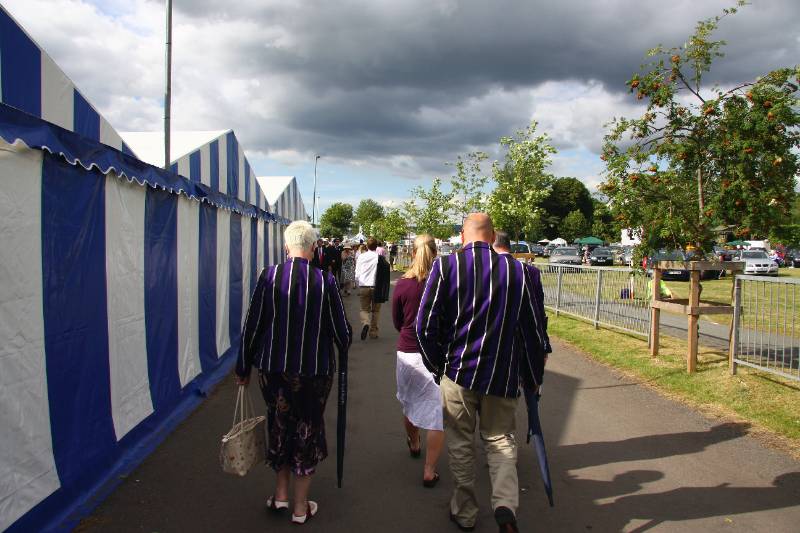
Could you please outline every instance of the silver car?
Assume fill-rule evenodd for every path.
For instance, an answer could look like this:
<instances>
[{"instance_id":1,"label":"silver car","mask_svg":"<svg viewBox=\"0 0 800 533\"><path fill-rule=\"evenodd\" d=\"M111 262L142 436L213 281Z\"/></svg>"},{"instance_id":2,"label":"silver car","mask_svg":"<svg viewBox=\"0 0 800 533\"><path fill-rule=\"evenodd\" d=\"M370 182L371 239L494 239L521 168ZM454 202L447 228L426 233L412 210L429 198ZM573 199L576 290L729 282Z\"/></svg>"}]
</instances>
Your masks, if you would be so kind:
<instances>
[{"instance_id":1,"label":"silver car","mask_svg":"<svg viewBox=\"0 0 800 533\"><path fill-rule=\"evenodd\" d=\"M778 265L775 261L771 260L765 251L749 250L743 250L732 259L735 261L740 261L745 263L745 267L744 274L753 275L765 275L778 276Z\"/></svg>"},{"instance_id":2,"label":"silver car","mask_svg":"<svg viewBox=\"0 0 800 533\"><path fill-rule=\"evenodd\" d=\"M561 264L582 265L582 257L578 248L570 247L559 247L552 250L549 259L549 263Z\"/></svg>"}]
</instances>

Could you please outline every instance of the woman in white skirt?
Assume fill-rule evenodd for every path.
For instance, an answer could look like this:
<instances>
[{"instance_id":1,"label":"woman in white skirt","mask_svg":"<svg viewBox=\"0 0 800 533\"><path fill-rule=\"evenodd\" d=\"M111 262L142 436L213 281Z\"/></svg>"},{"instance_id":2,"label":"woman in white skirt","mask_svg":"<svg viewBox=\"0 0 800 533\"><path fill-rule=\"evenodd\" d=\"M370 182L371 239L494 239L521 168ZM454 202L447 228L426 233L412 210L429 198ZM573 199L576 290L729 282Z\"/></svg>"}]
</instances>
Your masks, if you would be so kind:
<instances>
[{"instance_id":1,"label":"woman in white skirt","mask_svg":"<svg viewBox=\"0 0 800 533\"><path fill-rule=\"evenodd\" d=\"M397 397L402 405L408 446L411 457L421 457L422 440L420 430L427 430L426 441L427 445L423 475L423 486L433 488L440 479L436 467L444 442L441 392L431 374L423 365L415 329L416 318L427 277L437 253L434 238L428 235L416 236L412 253L412 266L396 284L392 301L393 324L400 333L397 344Z\"/></svg>"}]
</instances>

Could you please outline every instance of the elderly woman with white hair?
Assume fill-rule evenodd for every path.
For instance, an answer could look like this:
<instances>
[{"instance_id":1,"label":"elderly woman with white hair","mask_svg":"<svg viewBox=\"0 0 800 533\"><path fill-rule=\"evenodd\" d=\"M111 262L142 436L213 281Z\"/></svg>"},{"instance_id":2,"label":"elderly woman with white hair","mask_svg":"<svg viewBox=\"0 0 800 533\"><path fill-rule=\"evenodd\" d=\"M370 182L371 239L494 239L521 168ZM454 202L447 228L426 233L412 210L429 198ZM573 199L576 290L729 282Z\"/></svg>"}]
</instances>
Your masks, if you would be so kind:
<instances>
[{"instance_id":1,"label":"elderly woman with white hair","mask_svg":"<svg viewBox=\"0 0 800 533\"><path fill-rule=\"evenodd\" d=\"M271 511L286 512L289 508L289 481L294 477L292 522L303 524L318 512L318 503L307 500L311 479L317 464L328 456L323 416L335 369L334 345L343 350L351 344L351 331L334 276L310 264L317 239L317 232L308 222L298 221L289 225L284 234L288 258L285 263L265 268L260 275L248 312L236 369L237 382L247 385L253 365L258 369L259 383L267 407L268 443L265 462L277 473L276 489L265 504Z\"/></svg>"}]
</instances>

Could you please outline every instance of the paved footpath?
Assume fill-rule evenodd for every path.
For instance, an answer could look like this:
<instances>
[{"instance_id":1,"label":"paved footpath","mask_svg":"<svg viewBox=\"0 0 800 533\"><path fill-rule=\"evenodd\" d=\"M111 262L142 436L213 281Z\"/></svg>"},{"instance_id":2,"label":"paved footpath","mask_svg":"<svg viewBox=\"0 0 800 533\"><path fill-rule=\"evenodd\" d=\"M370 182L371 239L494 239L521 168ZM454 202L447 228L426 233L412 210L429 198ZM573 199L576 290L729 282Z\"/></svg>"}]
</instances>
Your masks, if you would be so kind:
<instances>
[{"instance_id":1,"label":"paved footpath","mask_svg":"<svg viewBox=\"0 0 800 533\"><path fill-rule=\"evenodd\" d=\"M556 341L547 370L542 408L543 424L554 480L556 508L547 507L532 447L521 442L519 462L521 492L519 516L521 531L743 531L800 532L800 463L745 436L747 426L708 419L594 362ZM330 457L321 464L312 486L312 498L320 503L320 512L304 530L330 533L364 531L423 533L457 531L447 518L451 481L445 454L440 466L443 481L433 490L421 486L422 462L409 458L395 392L395 334L387 307L383 307L380 340L355 341L350 354L350 389L348 440L344 488L335 488L335 387L327 411ZM222 473L217 462L219 440L230 424L235 395L232 379L226 379L202 405L79 526L80 531L149 532L233 532L298 531L286 518L268 514L263 505L273 486L272 472L261 466L243 478ZM488 471L483 458L477 461L481 513L475 531L496 531L489 506ZM357 296L347 298L348 316L358 330ZM523 401L518 408L518 429L526 430Z\"/></svg>"}]
</instances>

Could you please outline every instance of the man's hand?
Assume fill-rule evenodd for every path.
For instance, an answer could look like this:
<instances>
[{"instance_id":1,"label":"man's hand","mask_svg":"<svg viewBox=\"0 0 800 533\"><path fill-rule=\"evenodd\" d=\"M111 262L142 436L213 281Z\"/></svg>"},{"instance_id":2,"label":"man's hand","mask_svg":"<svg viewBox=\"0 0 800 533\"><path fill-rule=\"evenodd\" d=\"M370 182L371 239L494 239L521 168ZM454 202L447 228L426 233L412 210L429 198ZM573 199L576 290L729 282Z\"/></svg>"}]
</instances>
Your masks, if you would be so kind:
<instances>
[{"instance_id":1,"label":"man's hand","mask_svg":"<svg viewBox=\"0 0 800 533\"><path fill-rule=\"evenodd\" d=\"M245 386L249 385L250 380L250 376L242 377L241 377L237 375L235 377L235 381L236 385Z\"/></svg>"}]
</instances>

